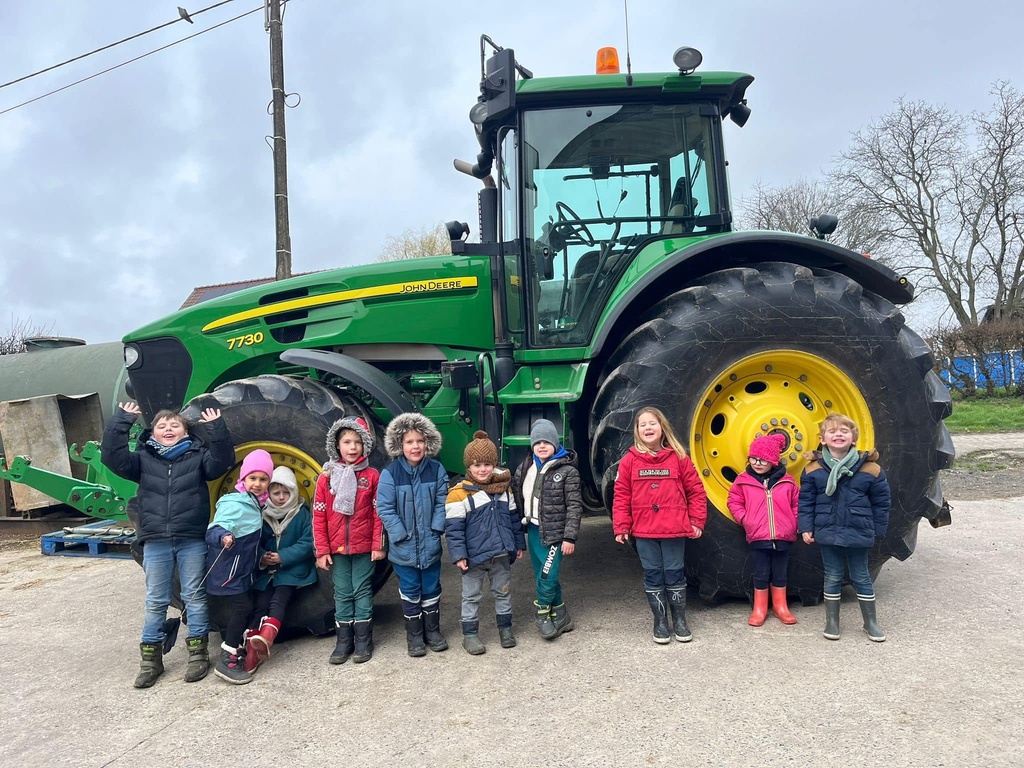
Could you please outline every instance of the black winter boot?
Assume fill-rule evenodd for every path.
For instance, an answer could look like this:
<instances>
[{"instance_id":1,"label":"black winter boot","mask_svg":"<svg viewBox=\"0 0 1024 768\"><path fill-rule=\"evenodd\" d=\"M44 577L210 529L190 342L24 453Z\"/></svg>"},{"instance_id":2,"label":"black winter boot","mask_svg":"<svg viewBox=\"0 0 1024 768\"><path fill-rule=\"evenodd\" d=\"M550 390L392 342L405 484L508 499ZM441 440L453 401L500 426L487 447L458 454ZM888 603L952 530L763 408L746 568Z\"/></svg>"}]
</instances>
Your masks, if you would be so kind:
<instances>
[{"instance_id":1,"label":"black winter boot","mask_svg":"<svg viewBox=\"0 0 1024 768\"><path fill-rule=\"evenodd\" d=\"M471 655L480 655L486 653L486 647L479 638L479 621L461 621L463 636L463 640L462 644L465 650Z\"/></svg>"},{"instance_id":2,"label":"black winter boot","mask_svg":"<svg viewBox=\"0 0 1024 768\"><path fill-rule=\"evenodd\" d=\"M372 634L372 619L360 621L355 621L353 626L354 640L354 652L352 656L354 663L362 663L371 660L374 648Z\"/></svg>"},{"instance_id":3,"label":"black winter boot","mask_svg":"<svg viewBox=\"0 0 1024 768\"><path fill-rule=\"evenodd\" d=\"M863 596L858 594L858 599L864 624L863 625L864 630L868 635L870 640L876 642L884 642L886 638L884 633L877 622L875 596Z\"/></svg>"},{"instance_id":4,"label":"black winter boot","mask_svg":"<svg viewBox=\"0 0 1024 768\"><path fill-rule=\"evenodd\" d=\"M205 678L209 672L210 664L208 650L208 635L192 637L186 638L186 646L188 653L188 660L184 682L196 682Z\"/></svg>"},{"instance_id":5,"label":"black winter boot","mask_svg":"<svg viewBox=\"0 0 1024 768\"><path fill-rule=\"evenodd\" d=\"M693 636L687 626L686 619L686 586L681 587L673 587L668 589L669 606L671 614L673 634L678 642L690 642Z\"/></svg>"},{"instance_id":6,"label":"black winter boot","mask_svg":"<svg viewBox=\"0 0 1024 768\"><path fill-rule=\"evenodd\" d=\"M336 645L329 658L329 664L339 665L345 663L354 651L354 630L352 621L342 622L336 621L336 636L337 640Z\"/></svg>"},{"instance_id":7,"label":"black winter boot","mask_svg":"<svg viewBox=\"0 0 1024 768\"><path fill-rule=\"evenodd\" d=\"M141 660L139 673L134 683L134 687L139 689L151 687L164 670L162 659L162 646L158 643L140 643L140 650Z\"/></svg>"},{"instance_id":8,"label":"black winter boot","mask_svg":"<svg viewBox=\"0 0 1024 768\"><path fill-rule=\"evenodd\" d=\"M214 666L214 674L230 684L241 685L249 683L253 677L253 673L245 671L245 658L246 654L244 648L233 648L222 642L220 657Z\"/></svg>"},{"instance_id":9,"label":"black winter boot","mask_svg":"<svg viewBox=\"0 0 1024 768\"><path fill-rule=\"evenodd\" d=\"M551 609L550 605L542 605L534 601L536 611L535 622L542 637L547 640L554 639L557 635L551 615Z\"/></svg>"},{"instance_id":10,"label":"black winter boot","mask_svg":"<svg viewBox=\"0 0 1024 768\"><path fill-rule=\"evenodd\" d=\"M665 590L657 591L646 591L647 598L654 618L653 631L653 638L655 643L662 644L668 644L671 640L671 634L668 623L667 610L667 595Z\"/></svg>"},{"instance_id":11,"label":"black winter boot","mask_svg":"<svg viewBox=\"0 0 1024 768\"><path fill-rule=\"evenodd\" d=\"M512 648L516 646L517 642L512 629L512 614L496 614L496 620L498 629L500 644L502 648Z\"/></svg>"},{"instance_id":12,"label":"black winter boot","mask_svg":"<svg viewBox=\"0 0 1024 768\"><path fill-rule=\"evenodd\" d=\"M551 617L555 630L555 638L574 629L574 623L564 602L551 607Z\"/></svg>"},{"instance_id":13,"label":"black winter boot","mask_svg":"<svg viewBox=\"0 0 1024 768\"><path fill-rule=\"evenodd\" d=\"M440 630L440 626L439 607L435 606L432 610L423 609L423 615L424 637L426 643L433 652L442 652L449 648L448 642Z\"/></svg>"},{"instance_id":14,"label":"black winter boot","mask_svg":"<svg viewBox=\"0 0 1024 768\"><path fill-rule=\"evenodd\" d=\"M426 647L424 643L424 635L423 618L422 613L414 616L404 616L405 626L407 637L408 655L412 657L421 657L426 655Z\"/></svg>"},{"instance_id":15,"label":"black winter boot","mask_svg":"<svg viewBox=\"0 0 1024 768\"><path fill-rule=\"evenodd\" d=\"M832 640L839 640L841 636L840 625L840 607L841 595L837 594L833 595L825 594L824 599L826 619L825 628L823 633L825 638Z\"/></svg>"}]
</instances>

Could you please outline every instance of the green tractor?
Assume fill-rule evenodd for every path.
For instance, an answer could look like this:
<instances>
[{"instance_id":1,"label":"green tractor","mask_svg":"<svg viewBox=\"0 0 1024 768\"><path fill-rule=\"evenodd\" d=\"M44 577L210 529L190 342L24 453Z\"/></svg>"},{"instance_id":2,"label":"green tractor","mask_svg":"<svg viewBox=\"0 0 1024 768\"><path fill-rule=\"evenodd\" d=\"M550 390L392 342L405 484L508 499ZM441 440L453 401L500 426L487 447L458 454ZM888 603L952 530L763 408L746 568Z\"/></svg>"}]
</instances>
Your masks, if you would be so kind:
<instances>
[{"instance_id":1,"label":"green tractor","mask_svg":"<svg viewBox=\"0 0 1024 768\"><path fill-rule=\"evenodd\" d=\"M480 149L475 163L456 161L456 168L479 179L479 242L467 241L468 226L451 221L452 255L318 272L222 296L144 326L124 338L128 391L148 416L165 407L180 407L193 418L205 407L220 407L236 441L238 457L260 446L291 467L309 493L325 456L326 428L341 415L359 414L378 430L397 412L418 410L435 422L445 438L440 458L452 474L460 473L463 448L475 430L483 427L498 443L504 463L515 465L529 450L530 424L542 416L558 424L564 444L578 453L588 507L609 509L617 461L632 441L633 414L644 404L660 407L684 440L707 488L710 510L705 535L687 545L687 576L707 601L750 594L750 567L744 535L725 507L729 485L745 467L748 445L757 434L782 434L790 473L799 478L806 452L817 447L818 424L830 410L846 413L861 425L861 447L877 447L894 493L889 534L873 549L872 568L912 554L921 517L938 526L950 522L937 475L955 455L943 420L952 410L948 391L932 371L933 355L896 308L914 297L908 281L875 261L812 236L773 232L733 232L723 135L725 118L742 127L751 113L744 94L754 79L745 73L700 71L700 53L681 47L670 72L537 78L516 62L513 51L481 37L481 93L469 113ZM814 548L798 544L791 559L790 589L807 605L821 598L821 560ZM330 592L306 613L330 617ZM818 225L825 232L836 225L823 216ZM234 484L230 475L213 494Z\"/></svg>"}]
</instances>

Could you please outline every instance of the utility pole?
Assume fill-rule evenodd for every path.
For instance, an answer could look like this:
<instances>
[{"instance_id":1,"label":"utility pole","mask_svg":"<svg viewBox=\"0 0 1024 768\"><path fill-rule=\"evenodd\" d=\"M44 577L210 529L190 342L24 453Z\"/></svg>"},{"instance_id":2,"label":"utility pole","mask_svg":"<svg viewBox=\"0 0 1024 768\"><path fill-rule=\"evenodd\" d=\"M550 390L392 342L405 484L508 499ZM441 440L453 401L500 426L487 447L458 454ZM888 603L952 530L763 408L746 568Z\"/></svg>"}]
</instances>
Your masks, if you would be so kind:
<instances>
[{"instance_id":1,"label":"utility pole","mask_svg":"<svg viewBox=\"0 0 1024 768\"><path fill-rule=\"evenodd\" d=\"M265 28L270 37L273 129L273 147L275 190L276 260L275 279L282 280L291 276L291 263L292 259L289 224L287 180L287 154L286 150L284 73L281 4L280 0L265 0Z\"/></svg>"}]
</instances>

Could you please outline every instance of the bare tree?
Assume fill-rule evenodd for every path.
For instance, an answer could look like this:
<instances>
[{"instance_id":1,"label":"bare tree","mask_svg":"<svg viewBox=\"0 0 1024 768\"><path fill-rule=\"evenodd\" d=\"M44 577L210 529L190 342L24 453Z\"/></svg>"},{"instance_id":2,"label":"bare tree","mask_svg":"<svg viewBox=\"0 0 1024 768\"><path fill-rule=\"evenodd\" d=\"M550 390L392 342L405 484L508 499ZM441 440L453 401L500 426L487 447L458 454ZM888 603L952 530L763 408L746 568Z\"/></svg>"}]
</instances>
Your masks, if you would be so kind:
<instances>
[{"instance_id":1,"label":"bare tree","mask_svg":"<svg viewBox=\"0 0 1024 768\"><path fill-rule=\"evenodd\" d=\"M26 340L38 336L50 335L52 331L52 326L46 328L32 325L31 320L16 320L12 317L10 331L0 333L0 355L16 354L26 351Z\"/></svg>"},{"instance_id":2,"label":"bare tree","mask_svg":"<svg viewBox=\"0 0 1024 768\"><path fill-rule=\"evenodd\" d=\"M839 228L828 240L846 248L868 254L883 261L887 258L886 246L892 235L884 224L847 189L829 179L813 181L799 180L784 187L771 187L758 182L752 195L741 200L740 226L747 229L772 230L810 234L809 220L823 213L836 214L840 220Z\"/></svg>"},{"instance_id":3,"label":"bare tree","mask_svg":"<svg viewBox=\"0 0 1024 768\"><path fill-rule=\"evenodd\" d=\"M854 135L851 147L842 154L831 178L874 218L883 223L899 253L895 258L925 292L939 292L960 327L978 324L987 303L994 302L996 316L1012 315L1022 298L1024 200L1024 96L1005 82L993 86L995 104L989 112L966 116L924 102L900 100L894 110Z\"/></svg>"},{"instance_id":4,"label":"bare tree","mask_svg":"<svg viewBox=\"0 0 1024 768\"><path fill-rule=\"evenodd\" d=\"M451 253L451 245L448 233L443 224L439 224L432 227L419 230L411 228L405 230L399 235L389 235L386 240L377 260L385 262L428 256L445 255Z\"/></svg>"}]
</instances>

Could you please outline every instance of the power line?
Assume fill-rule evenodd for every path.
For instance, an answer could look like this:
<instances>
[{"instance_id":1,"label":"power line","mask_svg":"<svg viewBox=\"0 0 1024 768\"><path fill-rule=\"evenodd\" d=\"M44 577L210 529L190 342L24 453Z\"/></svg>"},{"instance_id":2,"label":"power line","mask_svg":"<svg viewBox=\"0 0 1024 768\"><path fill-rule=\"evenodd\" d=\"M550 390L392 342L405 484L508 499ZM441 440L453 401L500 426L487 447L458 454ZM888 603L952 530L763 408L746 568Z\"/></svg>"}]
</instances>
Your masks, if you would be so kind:
<instances>
[{"instance_id":1,"label":"power line","mask_svg":"<svg viewBox=\"0 0 1024 768\"><path fill-rule=\"evenodd\" d=\"M0 85L0 89L24 81L82 59L117 46L126 42L133 40L181 21L189 21L184 14L178 18L110 44L30 74ZM187 15L191 17L216 8L234 0L223 0L221 2Z\"/></svg>"},{"instance_id":2,"label":"power line","mask_svg":"<svg viewBox=\"0 0 1024 768\"><path fill-rule=\"evenodd\" d=\"M225 21L166 45L76 81L16 105L0 111L0 116L90 80L174 46L265 9L262 5L260 7L241 14ZM224 0L229 3L232 0Z\"/></svg>"}]
</instances>

